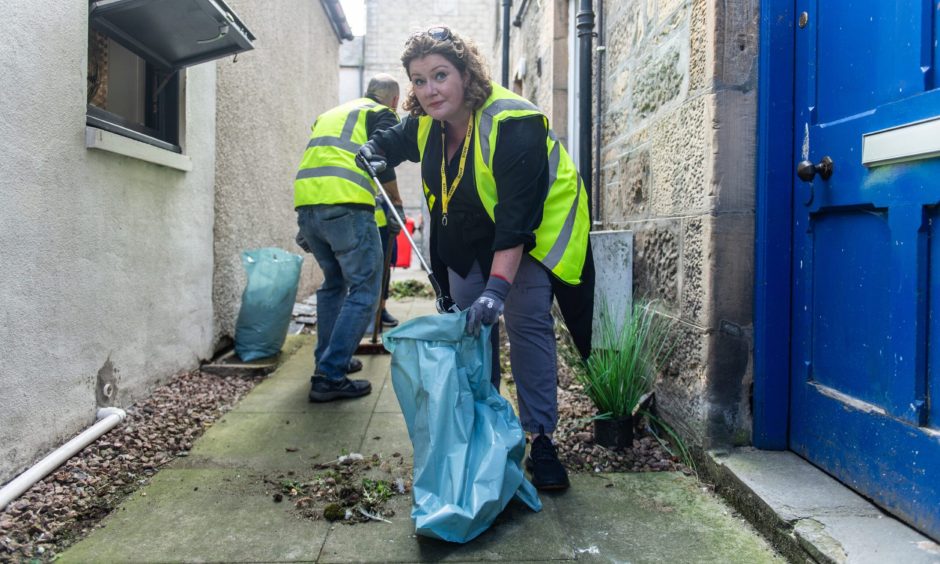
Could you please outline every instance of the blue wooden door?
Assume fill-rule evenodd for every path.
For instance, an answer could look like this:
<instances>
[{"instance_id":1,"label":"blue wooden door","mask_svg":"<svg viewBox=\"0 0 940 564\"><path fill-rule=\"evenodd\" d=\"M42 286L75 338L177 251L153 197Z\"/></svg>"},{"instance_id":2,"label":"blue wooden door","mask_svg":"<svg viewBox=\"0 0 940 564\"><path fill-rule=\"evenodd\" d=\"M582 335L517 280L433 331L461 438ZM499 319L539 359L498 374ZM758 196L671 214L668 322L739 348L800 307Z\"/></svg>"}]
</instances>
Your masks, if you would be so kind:
<instances>
[{"instance_id":1,"label":"blue wooden door","mask_svg":"<svg viewBox=\"0 0 940 564\"><path fill-rule=\"evenodd\" d=\"M930 536L940 539L940 90L938 86L940 0L796 0L795 45L795 155L804 162L793 192L794 237L790 448Z\"/></svg>"}]
</instances>

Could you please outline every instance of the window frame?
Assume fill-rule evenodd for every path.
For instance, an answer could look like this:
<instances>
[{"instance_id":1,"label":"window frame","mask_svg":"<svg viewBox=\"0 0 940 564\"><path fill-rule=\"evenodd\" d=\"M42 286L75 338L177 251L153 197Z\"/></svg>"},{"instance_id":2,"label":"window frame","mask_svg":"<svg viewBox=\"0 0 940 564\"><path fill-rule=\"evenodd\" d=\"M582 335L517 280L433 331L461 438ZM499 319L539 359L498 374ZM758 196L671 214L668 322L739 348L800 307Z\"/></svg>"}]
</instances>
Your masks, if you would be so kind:
<instances>
[{"instance_id":1,"label":"window frame","mask_svg":"<svg viewBox=\"0 0 940 564\"><path fill-rule=\"evenodd\" d=\"M86 110L86 126L103 130L182 155L185 126L185 67L234 55L252 49L255 36L222 0L94 0L89 0L88 21L89 32L87 49L90 64L94 56L107 58L114 45L121 47L143 64L143 102L131 100L143 116L143 123L93 104L90 95L93 85L89 83ZM98 40L98 34L106 39L107 50L105 54L93 53L93 41ZM191 10L198 10L205 17L190 18ZM113 77L107 72L102 79L107 84Z\"/></svg>"}]
</instances>

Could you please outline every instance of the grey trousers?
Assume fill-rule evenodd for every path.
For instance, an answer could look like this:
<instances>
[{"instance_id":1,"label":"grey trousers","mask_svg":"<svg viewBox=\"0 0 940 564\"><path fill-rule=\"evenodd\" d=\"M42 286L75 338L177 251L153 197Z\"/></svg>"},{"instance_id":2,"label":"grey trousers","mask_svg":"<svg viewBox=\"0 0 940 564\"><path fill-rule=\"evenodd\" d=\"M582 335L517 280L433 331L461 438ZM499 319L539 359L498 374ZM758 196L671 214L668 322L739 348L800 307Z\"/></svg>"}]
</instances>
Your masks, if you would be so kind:
<instances>
[{"instance_id":1,"label":"grey trousers","mask_svg":"<svg viewBox=\"0 0 940 564\"><path fill-rule=\"evenodd\" d=\"M557 423L557 366L556 345L551 307L553 296L550 275L530 256L524 254L505 304L504 317L510 345L510 360L519 400L520 419L524 430L531 433L553 433ZM474 264L466 279L448 268L451 296L462 310L468 308L484 290L486 283L478 264ZM492 332L494 359L494 380L499 378L498 325Z\"/></svg>"}]
</instances>

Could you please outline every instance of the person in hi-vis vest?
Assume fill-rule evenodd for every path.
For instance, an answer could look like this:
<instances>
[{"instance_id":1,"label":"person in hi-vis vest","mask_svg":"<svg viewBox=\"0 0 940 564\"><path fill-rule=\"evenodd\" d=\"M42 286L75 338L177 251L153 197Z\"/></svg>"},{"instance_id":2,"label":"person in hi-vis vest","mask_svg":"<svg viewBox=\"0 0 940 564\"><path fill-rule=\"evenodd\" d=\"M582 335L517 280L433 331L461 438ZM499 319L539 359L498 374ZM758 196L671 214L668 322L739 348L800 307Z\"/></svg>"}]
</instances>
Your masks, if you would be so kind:
<instances>
[{"instance_id":1,"label":"person in hi-vis vest","mask_svg":"<svg viewBox=\"0 0 940 564\"><path fill-rule=\"evenodd\" d=\"M384 262L381 242L375 216L376 190L371 177L354 164L358 148L376 133L400 122L395 111L399 98L399 85L391 75L379 74L371 79L364 97L346 103L325 112L316 119L294 183L294 201L299 229L296 242L305 250L313 254L324 275L323 283L317 292L317 343L314 353L315 370L311 380L310 401L321 402L362 396L371 392L371 386L367 380L350 380L346 375L362 369L362 362L352 356L378 304ZM389 167L379 177L394 206L401 212L402 205L393 168Z\"/></svg>"},{"instance_id":2,"label":"person in hi-vis vest","mask_svg":"<svg viewBox=\"0 0 940 564\"><path fill-rule=\"evenodd\" d=\"M527 100L491 82L482 56L474 45L446 27L436 27L410 36L401 59L411 84L402 107L411 113L399 124L374 136L359 151L366 160L394 166L405 160L420 161L425 194L430 211L432 270L449 274L440 284L461 309L468 309L466 332L477 335L482 324L495 324L503 313L509 338L512 373L517 386L520 420L533 442L526 464L537 489L565 489L570 483L551 438L557 423L557 366L552 305L554 281L572 287L583 287L582 276L589 259L588 246L589 217L586 191L571 159L550 128L546 116ZM493 384L499 388L498 325L493 332Z\"/></svg>"}]
</instances>

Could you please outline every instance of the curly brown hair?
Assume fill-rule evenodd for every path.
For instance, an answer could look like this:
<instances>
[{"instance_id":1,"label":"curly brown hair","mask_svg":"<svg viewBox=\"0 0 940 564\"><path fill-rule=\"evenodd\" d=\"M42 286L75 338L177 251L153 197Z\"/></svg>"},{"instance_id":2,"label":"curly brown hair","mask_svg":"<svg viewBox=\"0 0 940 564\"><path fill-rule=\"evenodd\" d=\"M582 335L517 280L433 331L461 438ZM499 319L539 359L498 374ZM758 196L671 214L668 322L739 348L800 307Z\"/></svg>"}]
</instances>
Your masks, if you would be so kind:
<instances>
[{"instance_id":1,"label":"curly brown hair","mask_svg":"<svg viewBox=\"0 0 940 564\"><path fill-rule=\"evenodd\" d=\"M473 110L479 109L492 93L491 79L486 62L476 45L470 40L463 38L447 28L431 28L435 29L444 29L450 36L445 40L435 40L428 32L419 32L412 35L406 42L401 61L410 80L409 64L414 60L434 54L442 55L457 69L460 74L468 77L468 85L464 92L464 99L467 106ZM417 117L427 114L419 103L411 85L401 106L412 116Z\"/></svg>"}]
</instances>

